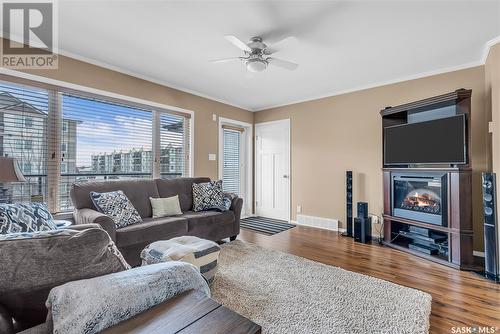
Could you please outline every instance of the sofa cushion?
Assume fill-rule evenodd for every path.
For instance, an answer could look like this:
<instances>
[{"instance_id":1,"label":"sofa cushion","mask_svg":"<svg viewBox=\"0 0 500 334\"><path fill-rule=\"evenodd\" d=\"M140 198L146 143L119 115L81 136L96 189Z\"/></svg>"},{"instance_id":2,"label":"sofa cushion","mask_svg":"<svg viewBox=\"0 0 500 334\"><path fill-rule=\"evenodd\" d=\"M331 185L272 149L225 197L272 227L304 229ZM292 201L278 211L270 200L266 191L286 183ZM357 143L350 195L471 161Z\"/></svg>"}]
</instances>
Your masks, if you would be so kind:
<instances>
[{"instance_id":1,"label":"sofa cushion","mask_svg":"<svg viewBox=\"0 0 500 334\"><path fill-rule=\"evenodd\" d=\"M124 247L135 244L146 242L151 242L164 239L168 239L177 236L187 234L188 228L188 222L186 218L182 217L165 217L163 218L147 218L143 219L143 222L131 225L117 230L116 233L116 242L119 247Z\"/></svg>"},{"instance_id":2,"label":"sofa cushion","mask_svg":"<svg viewBox=\"0 0 500 334\"><path fill-rule=\"evenodd\" d=\"M224 211L224 200L222 186L222 181L220 180L218 181L214 181L203 183L193 184L193 211L200 211L214 209Z\"/></svg>"},{"instance_id":3,"label":"sofa cushion","mask_svg":"<svg viewBox=\"0 0 500 334\"><path fill-rule=\"evenodd\" d=\"M188 178L166 179L155 179L157 185L159 196L156 197L169 197L173 196L178 195L181 209L184 212L192 210L193 202L192 184L197 183L209 182L211 178L201 177L196 178Z\"/></svg>"},{"instance_id":4,"label":"sofa cushion","mask_svg":"<svg viewBox=\"0 0 500 334\"><path fill-rule=\"evenodd\" d=\"M44 231L57 229L57 227L50 212L44 203L29 203L3 204L0 204L0 234Z\"/></svg>"},{"instance_id":5,"label":"sofa cushion","mask_svg":"<svg viewBox=\"0 0 500 334\"><path fill-rule=\"evenodd\" d=\"M90 198L90 191L101 192L108 192L122 190L136 209L142 218L148 217L152 217L152 213L151 204L149 199L150 197L157 198L159 197L156 185L155 180L145 179L137 179L133 180L103 181L93 181L77 183L73 184L70 194L75 209L88 208L95 210L97 209Z\"/></svg>"},{"instance_id":6,"label":"sofa cushion","mask_svg":"<svg viewBox=\"0 0 500 334\"><path fill-rule=\"evenodd\" d=\"M188 222L188 233L194 235L203 235L203 233L209 234L211 230L216 230L220 228L224 225L229 225L232 227L235 217L233 212L231 211L220 212L216 211L207 211L197 212L189 211L182 215L182 217L186 218Z\"/></svg>"}]
</instances>

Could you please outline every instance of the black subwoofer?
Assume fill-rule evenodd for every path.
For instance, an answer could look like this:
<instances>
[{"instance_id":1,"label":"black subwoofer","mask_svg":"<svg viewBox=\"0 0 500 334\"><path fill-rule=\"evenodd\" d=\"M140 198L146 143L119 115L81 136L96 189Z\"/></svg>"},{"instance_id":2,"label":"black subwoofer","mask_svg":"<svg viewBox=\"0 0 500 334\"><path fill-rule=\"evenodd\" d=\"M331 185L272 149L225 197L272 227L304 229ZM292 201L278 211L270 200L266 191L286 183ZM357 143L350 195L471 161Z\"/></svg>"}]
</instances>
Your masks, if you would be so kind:
<instances>
[{"instance_id":1,"label":"black subwoofer","mask_svg":"<svg viewBox=\"0 0 500 334\"><path fill-rule=\"evenodd\" d=\"M368 202L357 202L357 216L354 220L354 237L355 241L365 243L371 241L371 233L372 235L371 226L371 220L368 213Z\"/></svg>"}]
</instances>

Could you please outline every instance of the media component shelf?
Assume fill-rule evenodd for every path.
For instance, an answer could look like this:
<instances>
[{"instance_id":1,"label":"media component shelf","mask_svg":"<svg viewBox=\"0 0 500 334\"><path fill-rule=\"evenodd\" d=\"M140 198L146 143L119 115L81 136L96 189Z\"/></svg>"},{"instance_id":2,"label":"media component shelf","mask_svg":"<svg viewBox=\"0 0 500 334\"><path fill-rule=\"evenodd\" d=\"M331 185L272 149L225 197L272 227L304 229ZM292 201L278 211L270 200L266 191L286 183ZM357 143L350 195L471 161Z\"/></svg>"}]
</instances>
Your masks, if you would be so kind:
<instances>
[{"instance_id":1,"label":"media component shelf","mask_svg":"<svg viewBox=\"0 0 500 334\"><path fill-rule=\"evenodd\" d=\"M472 174L469 149L470 137L470 123L471 90L460 89L454 92L395 107L389 107L381 111L384 143L383 156L384 218L384 244L391 247L458 269L469 270L474 269L473 262L472 183ZM440 153L432 150L446 150L446 142L435 145L430 144L439 140L440 129L442 129L442 139L448 141L451 152ZM429 147L417 146L424 144ZM405 133L406 129L412 134Z\"/></svg>"}]
</instances>

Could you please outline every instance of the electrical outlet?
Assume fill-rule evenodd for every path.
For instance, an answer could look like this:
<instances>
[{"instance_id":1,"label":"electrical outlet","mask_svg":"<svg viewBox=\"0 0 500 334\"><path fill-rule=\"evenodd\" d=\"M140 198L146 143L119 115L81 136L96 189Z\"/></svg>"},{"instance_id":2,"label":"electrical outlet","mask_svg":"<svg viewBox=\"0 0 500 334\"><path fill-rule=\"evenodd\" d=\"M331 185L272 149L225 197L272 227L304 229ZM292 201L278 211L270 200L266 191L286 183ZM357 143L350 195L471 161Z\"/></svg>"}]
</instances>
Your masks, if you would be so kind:
<instances>
[{"instance_id":1,"label":"electrical outlet","mask_svg":"<svg viewBox=\"0 0 500 334\"><path fill-rule=\"evenodd\" d=\"M301 213L302 212L302 208L301 205L297 205L296 210L297 213Z\"/></svg>"},{"instance_id":2,"label":"electrical outlet","mask_svg":"<svg viewBox=\"0 0 500 334\"><path fill-rule=\"evenodd\" d=\"M216 161L216 154L209 154L208 157L209 161Z\"/></svg>"}]
</instances>

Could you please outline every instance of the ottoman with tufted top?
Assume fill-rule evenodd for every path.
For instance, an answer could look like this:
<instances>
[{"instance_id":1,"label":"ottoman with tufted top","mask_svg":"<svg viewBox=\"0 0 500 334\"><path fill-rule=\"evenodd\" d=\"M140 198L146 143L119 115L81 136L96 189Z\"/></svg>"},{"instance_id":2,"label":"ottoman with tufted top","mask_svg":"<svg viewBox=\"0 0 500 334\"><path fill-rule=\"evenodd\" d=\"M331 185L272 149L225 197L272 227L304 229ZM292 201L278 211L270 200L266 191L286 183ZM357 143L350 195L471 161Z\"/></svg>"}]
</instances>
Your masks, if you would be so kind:
<instances>
[{"instance_id":1,"label":"ottoman with tufted top","mask_svg":"<svg viewBox=\"0 0 500 334\"><path fill-rule=\"evenodd\" d=\"M197 267L208 283L212 282L217 271L218 259L220 248L218 244L212 241L192 236L183 236L165 240L157 241L148 245L141 253L142 265L145 265L169 261L181 261L190 263Z\"/></svg>"}]
</instances>

